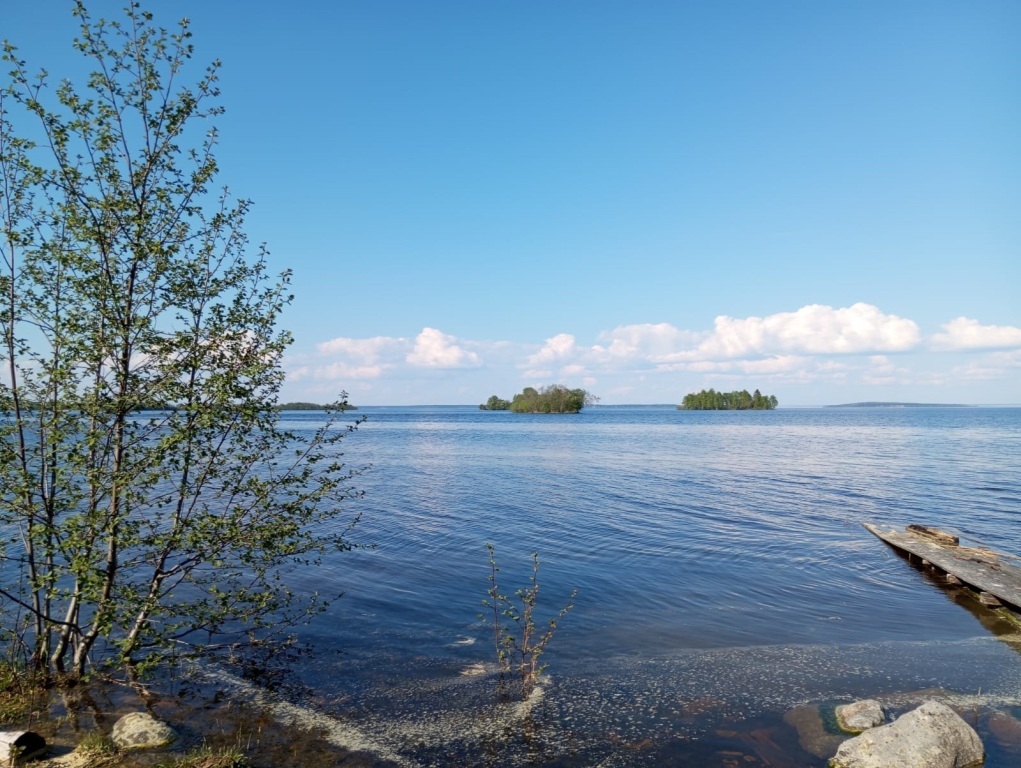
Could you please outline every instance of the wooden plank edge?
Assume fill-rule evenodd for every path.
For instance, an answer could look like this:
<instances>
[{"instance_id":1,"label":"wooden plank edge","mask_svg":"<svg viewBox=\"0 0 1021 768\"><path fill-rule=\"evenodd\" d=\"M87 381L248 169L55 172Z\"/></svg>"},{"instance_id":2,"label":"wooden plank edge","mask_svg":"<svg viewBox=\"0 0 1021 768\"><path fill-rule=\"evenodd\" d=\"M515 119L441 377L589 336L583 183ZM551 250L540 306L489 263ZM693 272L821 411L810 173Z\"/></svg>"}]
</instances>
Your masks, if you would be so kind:
<instances>
[{"instance_id":1,"label":"wooden plank edge","mask_svg":"<svg viewBox=\"0 0 1021 768\"><path fill-rule=\"evenodd\" d=\"M897 536L904 535L918 535L908 532L902 532L892 528L884 530L871 523L863 522L863 527L882 541L888 546L906 555L910 563L920 562L923 566L937 570L942 573L950 585L965 587L980 603L987 605L982 599L982 595L989 594L1001 601L999 606L985 606L998 612L1004 611L1011 615L1011 620L1015 623L1021 625L1021 605L995 592L989 592L982 587L961 579L959 575L942 566L930 563L922 556L898 544L889 538L889 533ZM930 545L941 546L947 546L923 537L918 536L919 542Z\"/></svg>"}]
</instances>

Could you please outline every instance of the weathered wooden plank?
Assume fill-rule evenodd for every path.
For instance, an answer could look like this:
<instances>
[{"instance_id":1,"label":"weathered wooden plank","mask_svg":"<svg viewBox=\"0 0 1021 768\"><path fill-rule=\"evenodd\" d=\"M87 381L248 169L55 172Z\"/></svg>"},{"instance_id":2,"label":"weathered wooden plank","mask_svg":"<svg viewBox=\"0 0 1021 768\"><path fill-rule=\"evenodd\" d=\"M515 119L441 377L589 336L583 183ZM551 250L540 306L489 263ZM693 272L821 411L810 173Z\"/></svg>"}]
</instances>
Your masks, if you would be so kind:
<instances>
[{"instance_id":1,"label":"weathered wooden plank","mask_svg":"<svg viewBox=\"0 0 1021 768\"><path fill-rule=\"evenodd\" d=\"M959 537L941 530L927 526L911 524L906 527L907 532L935 541L937 543L953 546L959 545Z\"/></svg>"},{"instance_id":2,"label":"weathered wooden plank","mask_svg":"<svg viewBox=\"0 0 1021 768\"><path fill-rule=\"evenodd\" d=\"M864 527L889 545L926 561L978 592L986 592L1017 610L1021 610L1021 570L1015 558L983 549L938 543L933 538L920 536L915 533L881 529L874 525L865 522Z\"/></svg>"}]
</instances>

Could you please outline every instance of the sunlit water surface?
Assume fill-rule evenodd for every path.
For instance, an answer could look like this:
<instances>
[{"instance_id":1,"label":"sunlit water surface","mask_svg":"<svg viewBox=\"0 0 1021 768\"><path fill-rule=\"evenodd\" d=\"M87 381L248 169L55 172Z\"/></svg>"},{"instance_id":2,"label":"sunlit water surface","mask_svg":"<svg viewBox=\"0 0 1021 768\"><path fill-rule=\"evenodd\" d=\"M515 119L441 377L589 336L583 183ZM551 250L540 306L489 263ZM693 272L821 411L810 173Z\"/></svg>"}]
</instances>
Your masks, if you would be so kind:
<instances>
[{"instance_id":1,"label":"sunlit water surface","mask_svg":"<svg viewBox=\"0 0 1021 768\"><path fill-rule=\"evenodd\" d=\"M1021 554L1021 408L785 409L769 412L682 412L669 407L595 407L571 416L530 416L460 407L362 408L367 421L343 444L348 464L370 467L356 482L367 494L349 508L363 515L354 537L376 548L336 555L298 586L343 596L301 636L317 650L299 671L315 693L314 706L360 728L410 764L677 765L724 765L728 747L768 739L791 765L825 765L825 760L804 750L781 716L799 705L936 688L1020 715L1021 663L1016 646L995 637L1009 630L974 602L937 584L861 528L866 520L900 527L913 521L955 531L968 542ZM489 585L486 541L495 545L504 594L526 585L533 550L541 555L539 619L552 617L577 587L576 603L549 646L546 695L525 721L500 724L495 675L461 676L463 669L495 661L491 632L479 615ZM990 766L1021 764L1021 753L985 734ZM318 425L321 413L285 413L284 425L297 431ZM749 763L766 753L746 745Z\"/></svg>"}]
</instances>

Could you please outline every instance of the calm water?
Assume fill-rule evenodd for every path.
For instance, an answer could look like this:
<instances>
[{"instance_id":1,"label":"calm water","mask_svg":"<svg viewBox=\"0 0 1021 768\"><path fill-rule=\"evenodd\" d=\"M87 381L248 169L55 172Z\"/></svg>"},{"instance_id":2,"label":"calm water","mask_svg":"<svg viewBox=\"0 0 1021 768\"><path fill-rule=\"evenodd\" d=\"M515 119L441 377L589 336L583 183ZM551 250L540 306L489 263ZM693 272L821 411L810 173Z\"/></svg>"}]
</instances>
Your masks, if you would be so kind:
<instances>
[{"instance_id":1,"label":"calm water","mask_svg":"<svg viewBox=\"0 0 1021 768\"><path fill-rule=\"evenodd\" d=\"M865 520L900 527L913 521L955 531L966 541L1021 554L1021 408L783 409L771 412L680 412L670 407L595 407L573 416L531 416L456 407L362 408L369 421L344 443L350 465L372 465L358 481L367 497L351 506L364 516L355 537L377 548L338 556L310 576L305 586L343 595L305 634L317 650L300 672L316 692L315 707L341 718L411 764L659 765L724 765L728 750L762 760L776 746L775 765L825 765L782 717L799 706L879 694L912 707L912 691L938 687L983 709L979 724L990 753L988 765L1021 765L1021 752L986 726L995 712L1020 714L1021 654L995 634L1008 631L988 611L934 583L861 528ZM462 676L461 670L495 659L490 634L478 616L488 585L487 541L495 545L505 594L526 583L533 549L541 554L539 618L551 617L577 586L577 602L550 646L547 694L524 725L495 700L493 675ZM319 413L287 413L285 426L300 429L318 424Z\"/></svg>"}]
</instances>

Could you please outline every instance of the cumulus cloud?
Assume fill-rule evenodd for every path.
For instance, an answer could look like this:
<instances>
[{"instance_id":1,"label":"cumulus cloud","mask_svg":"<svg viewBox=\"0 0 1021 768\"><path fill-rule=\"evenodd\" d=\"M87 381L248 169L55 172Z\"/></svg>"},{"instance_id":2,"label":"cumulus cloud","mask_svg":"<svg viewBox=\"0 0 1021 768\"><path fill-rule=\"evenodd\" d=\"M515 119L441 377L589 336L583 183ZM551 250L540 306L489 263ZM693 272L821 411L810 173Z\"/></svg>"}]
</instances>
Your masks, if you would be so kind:
<instances>
[{"instance_id":1,"label":"cumulus cloud","mask_svg":"<svg viewBox=\"0 0 1021 768\"><path fill-rule=\"evenodd\" d=\"M740 319L724 316L716 317L713 334L696 350L700 356L725 358L767 354L791 353L804 354L860 354L874 352L896 352L909 350L919 344L920 334L917 324L908 319L884 313L873 305L858 302L850 307L836 309L823 305L809 305L792 312L774 314L763 318L751 317Z\"/></svg>"},{"instance_id":2,"label":"cumulus cloud","mask_svg":"<svg viewBox=\"0 0 1021 768\"><path fill-rule=\"evenodd\" d=\"M999 352L989 355L989 360L1003 368L1021 367L1021 349L1002 352Z\"/></svg>"},{"instance_id":3,"label":"cumulus cloud","mask_svg":"<svg viewBox=\"0 0 1021 768\"><path fill-rule=\"evenodd\" d=\"M906 368L898 368L886 355L875 355L869 357L867 364L861 374L861 381L866 384L873 385L880 385L891 384L904 379L910 373Z\"/></svg>"},{"instance_id":4,"label":"cumulus cloud","mask_svg":"<svg viewBox=\"0 0 1021 768\"><path fill-rule=\"evenodd\" d=\"M361 339L339 337L328 341L320 343L317 348L320 354L328 356L340 356L366 363L374 363L387 353L407 345L407 340L403 338L383 337L376 337Z\"/></svg>"},{"instance_id":5,"label":"cumulus cloud","mask_svg":"<svg viewBox=\"0 0 1021 768\"><path fill-rule=\"evenodd\" d=\"M544 366L556 361L564 360L574 355L577 351L575 344L575 338L572 334L561 333L547 339L544 345L539 351L528 358L527 365L532 366Z\"/></svg>"},{"instance_id":6,"label":"cumulus cloud","mask_svg":"<svg viewBox=\"0 0 1021 768\"><path fill-rule=\"evenodd\" d=\"M982 325L976 320L962 316L942 325L943 331L932 336L931 343L934 348L942 350L966 350L1021 347L1021 328L1010 326Z\"/></svg>"},{"instance_id":7,"label":"cumulus cloud","mask_svg":"<svg viewBox=\"0 0 1021 768\"><path fill-rule=\"evenodd\" d=\"M952 371L953 378L960 380L987 380L1002 379L1012 375L1015 368L1021 368L1021 349L1016 350L1002 351L984 355L963 365L955 367Z\"/></svg>"},{"instance_id":8,"label":"cumulus cloud","mask_svg":"<svg viewBox=\"0 0 1021 768\"><path fill-rule=\"evenodd\" d=\"M906 351L918 346L921 334L915 321L884 313L873 305L858 303L846 308L834 308L823 305L808 305L793 312L779 313L763 317L734 318L722 315L715 319L713 330L696 347L664 356L664 362L750 358L767 356L839 354L859 354Z\"/></svg>"},{"instance_id":9,"label":"cumulus cloud","mask_svg":"<svg viewBox=\"0 0 1021 768\"><path fill-rule=\"evenodd\" d=\"M956 380L977 381L981 381L994 380L1000 378L1004 375L1004 369L975 361L963 366L957 366L953 368L953 376Z\"/></svg>"},{"instance_id":10,"label":"cumulus cloud","mask_svg":"<svg viewBox=\"0 0 1021 768\"><path fill-rule=\"evenodd\" d=\"M806 357L789 355L758 359L723 361L696 361L676 366L677 369L706 373L735 373L765 375L776 375L804 369L810 365L811 361Z\"/></svg>"},{"instance_id":11,"label":"cumulus cloud","mask_svg":"<svg viewBox=\"0 0 1021 768\"><path fill-rule=\"evenodd\" d=\"M824 305L807 305L795 311L757 317L736 318L719 315L710 331L682 330L666 322L623 325L599 334L599 344L588 347L579 345L572 334L562 333L547 339L541 348L521 363L529 376L559 371L561 375L577 375L581 372L611 372L653 370L662 373L685 370L698 372L758 375L778 375L800 373L813 366L822 375L822 357L830 355L879 355L910 350L920 346L921 334L915 321L884 312L871 304L857 303L849 307L835 308Z\"/></svg>"},{"instance_id":12,"label":"cumulus cloud","mask_svg":"<svg viewBox=\"0 0 1021 768\"><path fill-rule=\"evenodd\" d=\"M328 380L353 379L377 379L393 366L379 365L350 365L342 363L332 363L332 364L318 368L316 372L316 378Z\"/></svg>"},{"instance_id":13,"label":"cumulus cloud","mask_svg":"<svg viewBox=\"0 0 1021 768\"><path fill-rule=\"evenodd\" d=\"M488 341L459 338L425 326L417 336L357 338L338 337L318 344L316 355L288 359L289 380L359 385L381 397L390 381L453 379L458 371L485 366L505 381L509 371L518 371L532 386L558 381L593 387L597 376L604 394L642 390L643 373L658 380L653 389L679 375L682 380L698 377L739 387L767 380L801 385L824 381L879 385L917 383L929 374L912 357L896 353L933 350L987 350L972 357L970 366L942 372L948 380L1006 379L1021 366L1021 327L983 325L963 316L942 325L940 332L923 339L915 322L863 302L839 308L814 303L789 312L739 318L719 315L709 329L685 330L665 322L622 325L599 334L591 345L568 332L556 333L540 343L520 341Z\"/></svg>"},{"instance_id":14,"label":"cumulus cloud","mask_svg":"<svg viewBox=\"0 0 1021 768\"><path fill-rule=\"evenodd\" d=\"M467 350L459 344L457 339L436 329L426 327L416 338L414 347L406 357L407 363L414 366L432 368L464 368L477 367L482 364L481 358L475 352Z\"/></svg>"},{"instance_id":15,"label":"cumulus cloud","mask_svg":"<svg viewBox=\"0 0 1021 768\"><path fill-rule=\"evenodd\" d=\"M296 368L289 372L288 377L291 381L312 380L333 381L355 379L375 379L381 377L391 366L377 365L349 365L339 362L321 366L303 366Z\"/></svg>"},{"instance_id":16,"label":"cumulus cloud","mask_svg":"<svg viewBox=\"0 0 1021 768\"><path fill-rule=\"evenodd\" d=\"M475 352L465 349L457 339L432 328L425 327L412 343L408 338L379 336L368 338L337 337L317 344L317 350L320 358L329 358L329 362L307 362L288 373L291 381L310 380L336 381L378 379L406 365L429 368L466 368L481 365L480 356Z\"/></svg>"},{"instance_id":17,"label":"cumulus cloud","mask_svg":"<svg viewBox=\"0 0 1021 768\"><path fill-rule=\"evenodd\" d=\"M653 360L662 359L696 345L705 335L679 329L668 323L638 324L620 326L611 331L602 333L600 339L609 344L594 347L594 351L604 353L606 357L619 360L634 359L646 359Z\"/></svg>"}]
</instances>

